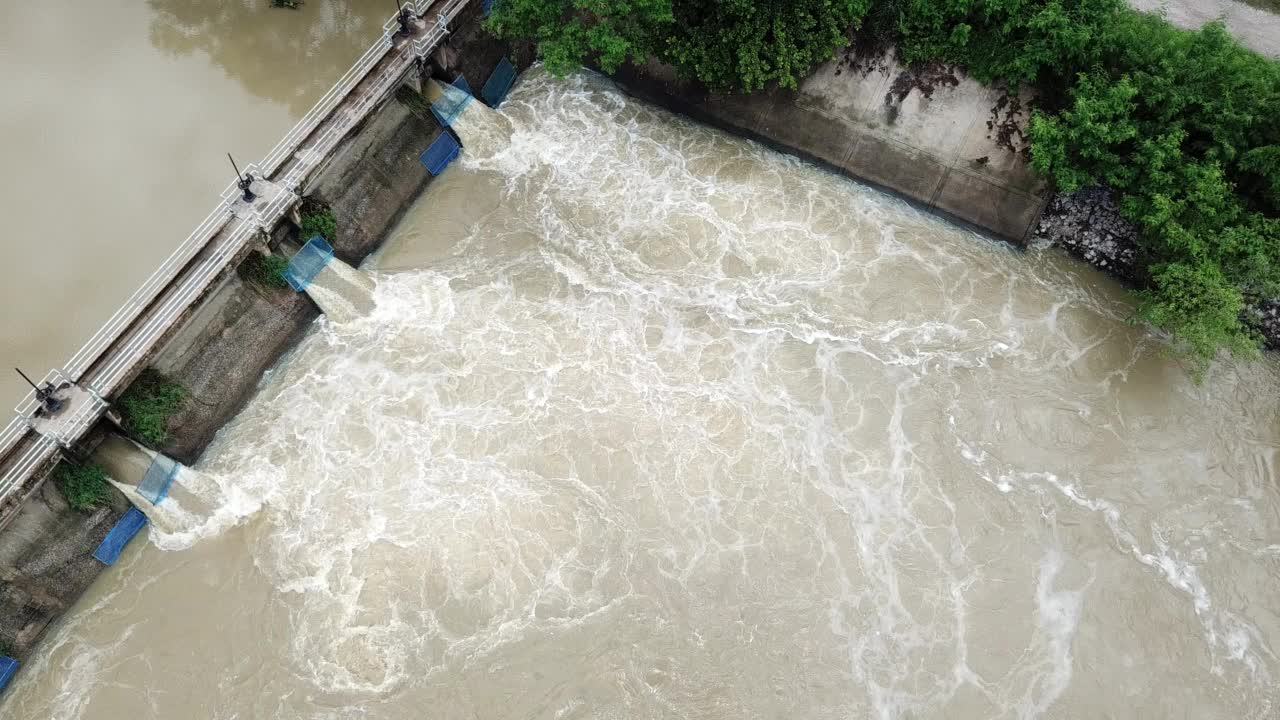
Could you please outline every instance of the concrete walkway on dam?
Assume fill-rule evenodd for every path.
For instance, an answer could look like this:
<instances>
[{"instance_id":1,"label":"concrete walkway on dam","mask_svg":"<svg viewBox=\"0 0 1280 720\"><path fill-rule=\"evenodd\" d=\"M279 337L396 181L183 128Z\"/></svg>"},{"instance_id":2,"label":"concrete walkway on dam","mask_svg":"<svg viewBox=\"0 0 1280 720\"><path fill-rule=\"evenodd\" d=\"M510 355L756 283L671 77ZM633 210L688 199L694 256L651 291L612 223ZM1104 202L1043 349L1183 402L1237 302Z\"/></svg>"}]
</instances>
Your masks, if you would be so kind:
<instances>
[{"instance_id":1,"label":"concrete walkway on dam","mask_svg":"<svg viewBox=\"0 0 1280 720\"><path fill-rule=\"evenodd\" d=\"M1215 20L1222 19L1230 32L1244 45L1260 53L1273 57L1280 57L1280 15L1233 0L1127 0L1131 6L1142 11L1161 13L1173 24L1187 28L1198 28Z\"/></svg>"}]
</instances>

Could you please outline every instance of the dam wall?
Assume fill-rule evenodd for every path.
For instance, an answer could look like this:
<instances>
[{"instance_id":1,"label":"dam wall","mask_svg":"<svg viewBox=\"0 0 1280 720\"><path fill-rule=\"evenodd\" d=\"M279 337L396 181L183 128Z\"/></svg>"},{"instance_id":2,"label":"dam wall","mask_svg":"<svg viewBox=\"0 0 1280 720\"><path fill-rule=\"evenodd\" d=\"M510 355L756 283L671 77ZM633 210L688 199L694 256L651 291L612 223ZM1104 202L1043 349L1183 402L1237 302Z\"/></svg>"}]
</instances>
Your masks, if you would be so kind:
<instances>
[{"instance_id":1,"label":"dam wall","mask_svg":"<svg viewBox=\"0 0 1280 720\"><path fill-rule=\"evenodd\" d=\"M308 295L248 280L244 271L229 274L220 287L200 304L195 314L161 350L151 365L187 390L188 401L169 421L167 443L156 449L187 465L195 463L221 427L252 398L262 375L296 344L320 312ZM425 186L429 177L417 157L442 130L411 113L403 104L391 98L371 115L363 127L340 148L304 194L329 203L337 220L337 234L330 242L341 259L355 265L374 250L398 218L400 210ZM283 223L273 234L274 252L285 252L305 241L294 227Z\"/></svg>"},{"instance_id":2,"label":"dam wall","mask_svg":"<svg viewBox=\"0 0 1280 720\"><path fill-rule=\"evenodd\" d=\"M256 251L289 254L305 240L294 223L282 220L255 244L238 253L204 293L192 303L148 359L148 366L159 371L188 391L183 407L168 420L167 441L158 450L187 465L195 463L224 424L250 402L264 374L297 344L321 312L307 295L253 281L246 265ZM0 650L24 660L47 629L78 600L105 567L91 555L130 504L114 489L110 505L85 514L69 507L55 483L42 481L24 500L0 533ZM431 114L406 105L391 93L341 142L298 192L330 205L339 227L331 243L339 257L354 266L377 249L413 200L432 181L418 157L444 131ZM482 31L481 3L473 3L459 16L447 43L432 54L431 60L406 76L403 84L418 88L426 75L449 81L462 72L478 88L504 55L524 69L533 61L532 48L524 46L517 54ZM76 445L76 454L86 457L111 425L105 421Z\"/></svg>"},{"instance_id":3,"label":"dam wall","mask_svg":"<svg viewBox=\"0 0 1280 720\"><path fill-rule=\"evenodd\" d=\"M221 287L200 305L198 312L159 353L152 366L188 390L191 399L170 420L167 443L156 449L186 465L194 464L212 441L217 431L249 402L265 372L299 341L319 313L319 309L306 294L251 282L242 272L229 275ZM301 194L327 204L334 212L338 230L330 242L337 258L354 267L379 248L407 208L432 180L418 156L444 131L429 113L424 117L393 97L372 113L361 128L339 148ZM532 48L525 47L516 53L487 34L480 25L479 3L437 56L435 71L451 81L460 72L478 87L504 55L510 56L521 70L533 62ZM281 224L273 235L273 247L293 249L306 241L291 224ZM417 86L418 77L408 79Z\"/></svg>"},{"instance_id":4,"label":"dam wall","mask_svg":"<svg viewBox=\"0 0 1280 720\"><path fill-rule=\"evenodd\" d=\"M0 537L0 643L18 658L23 658L52 622L72 606L104 568L93 556L92 552L130 506L122 495L114 492L111 504L87 514L71 509L54 483L45 483L25 502L21 511Z\"/></svg>"},{"instance_id":5,"label":"dam wall","mask_svg":"<svg viewBox=\"0 0 1280 720\"><path fill-rule=\"evenodd\" d=\"M1012 150L998 142L1001 125L1017 126L1026 121L1025 113L993 114L1003 93L965 77L915 78L889 54L855 66L840 56L821 65L795 90L776 88L748 95L712 95L696 83L680 78L672 67L657 63L625 67L613 76L628 92L676 112L819 163L835 171L892 192L932 210L1018 244L1024 244L1047 200L1046 188L1014 141Z\"/></svg>"}]
</instances>

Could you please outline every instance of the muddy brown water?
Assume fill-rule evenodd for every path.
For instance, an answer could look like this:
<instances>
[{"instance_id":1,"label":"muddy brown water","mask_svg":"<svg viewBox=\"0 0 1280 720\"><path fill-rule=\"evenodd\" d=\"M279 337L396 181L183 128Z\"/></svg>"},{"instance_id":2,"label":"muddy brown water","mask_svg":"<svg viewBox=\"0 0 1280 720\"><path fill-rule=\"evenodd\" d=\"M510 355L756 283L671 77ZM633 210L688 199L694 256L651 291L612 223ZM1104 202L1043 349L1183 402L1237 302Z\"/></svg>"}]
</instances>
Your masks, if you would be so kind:
<instances>
[{"instance_id":1,"label":"muddy brown water","mask_svg":"<svg viewBox=\"0 0 1280 720\"><path fill-rule=\"evenodd\" d=\"M1132 308L1115 284L1048 248L1020 253L808 165L654 110L585 75L559 83L534 71L495 117L469 107L458 127L468 149L410 210L384 250L363 269L375 280L371 310L321 320L175 490L173 516L183 519L136 542L46 640L0 708L10 718L802 718L1275 718L1280 581L1280 369L1275 361L1217 364L1201 386L1191 383L1154 338L1125 322Z\"/></svg>"}]
</instances>

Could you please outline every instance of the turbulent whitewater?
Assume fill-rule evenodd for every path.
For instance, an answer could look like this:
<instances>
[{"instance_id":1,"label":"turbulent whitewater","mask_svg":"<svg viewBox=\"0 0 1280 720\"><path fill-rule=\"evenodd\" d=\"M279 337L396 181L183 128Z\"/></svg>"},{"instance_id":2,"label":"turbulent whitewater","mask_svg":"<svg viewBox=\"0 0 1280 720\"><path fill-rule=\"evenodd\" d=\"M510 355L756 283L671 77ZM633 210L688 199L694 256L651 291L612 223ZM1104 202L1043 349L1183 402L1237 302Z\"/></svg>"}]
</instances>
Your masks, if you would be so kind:
<instances>
[{"instance_id":1,"label":"turbulent whitewater","mask_svg":"<svg viewBox=\"0 0 1280 720\"><path fill-rule=\"evenodd\" d=\"M2 707L11 718L860 718L1273 718L1280 710L1280 492L1280 367L1220 363L1200 386L1190 382L1155 339L1125 322L1132 308L1110 282L1046 249L1020 253L805 164L656 111L587 76L557 82L535 71L517 87L497 118L460 118L464 157L429 188L367 271L374 281L369 307L322 319L192 472L181 477L184 509L177 527L152 528L48 639Z\"/></svg>"}]
</instances>

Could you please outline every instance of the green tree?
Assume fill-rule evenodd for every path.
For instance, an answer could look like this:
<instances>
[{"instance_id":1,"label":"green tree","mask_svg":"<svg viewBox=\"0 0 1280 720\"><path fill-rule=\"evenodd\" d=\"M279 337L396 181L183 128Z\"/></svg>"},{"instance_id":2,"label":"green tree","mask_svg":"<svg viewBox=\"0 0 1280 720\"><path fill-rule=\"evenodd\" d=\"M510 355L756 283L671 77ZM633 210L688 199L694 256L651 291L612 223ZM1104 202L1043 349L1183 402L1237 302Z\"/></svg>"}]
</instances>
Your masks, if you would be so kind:
<instances>
[{"instance_id":1,"label":"green tree","mask_svg":"<svg viewBox=\"0 0 1280 720\"><path fill-rule=\"evenodd\" d=\"M1088 67L1098 60L1099 38L1105 33L1108 22L1122 5L1121 0L881 0L877 3L892 9L876 11L877 35L893 37L905 62L942 62L961 66L983 82L1037 83L1062 82L1064 70Z\"/></svg>"},{"instance_id":2,"label":"green tree","mask_svg":"<svg viewBox=\"0 0 1280 720\"><path fill-rule=\"evenodd\" d=\"M831 58L837 49L849 43L850 32L858 27L873 0L675 0L675 27L661 48L661 57L715 90L758 90L773 82L793 89L816 64Z\"/></svg>"},{"instance_id":3,"label":"green tree","mask_svg":"<svg viewBox=\"0 0 1280 720\"><path fill-rule=\"evenodd\" d=\"M612 72L629 60L641 61L660 49L662 40L671 30L674 23L671 0L505 0L498 5L489 21L489 28L501 37L513 39L529 38L536 42L539 53L551 73L564 74L588 62L598 63L605 71Z\"/></svg>"},{"instance_id":4,"label":"green tree","mask_svg":"<svg viewBox=\"0 0 1280 720\"><path fill-rule=\"evenodd\" d=\"M1191 363L1193 372L1198 375L1205 370L1222 347L1239 355L1252 356L1258 354L1258 340L1254 333L1241 322L1243 300L1239 289L1233 286L1211 262L1197 264L1165 263L1151 267L1152 282L1149 288L1141 292L1138 317L1173 334L1176 346Z\"/></svg>"}]
</instances>

